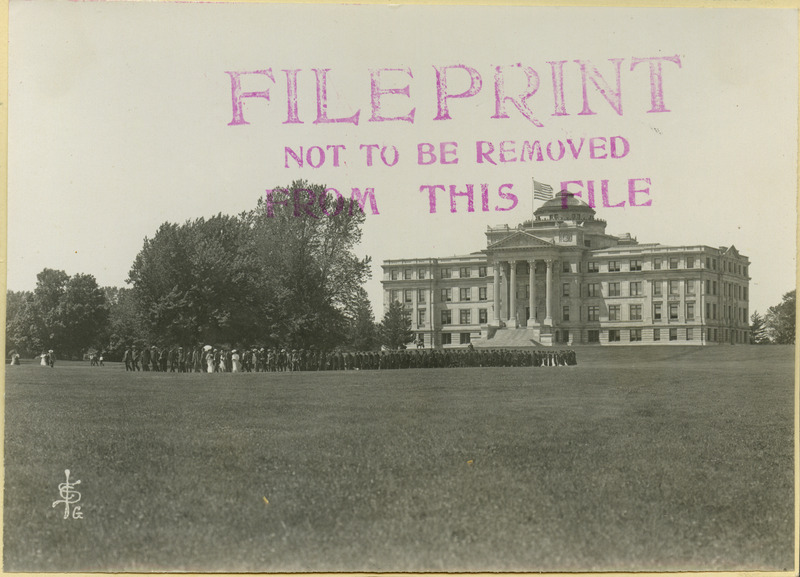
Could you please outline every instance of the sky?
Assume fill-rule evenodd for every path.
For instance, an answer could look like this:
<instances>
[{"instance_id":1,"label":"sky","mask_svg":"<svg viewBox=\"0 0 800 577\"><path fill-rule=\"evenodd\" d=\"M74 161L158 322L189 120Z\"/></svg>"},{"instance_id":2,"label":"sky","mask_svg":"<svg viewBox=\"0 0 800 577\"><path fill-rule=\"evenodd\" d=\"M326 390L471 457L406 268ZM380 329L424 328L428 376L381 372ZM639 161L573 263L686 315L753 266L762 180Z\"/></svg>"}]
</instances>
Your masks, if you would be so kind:
<instances>
[{"instance_id":1,"label":"sky","mask_svg":"<svg viewBox=\"0 0 800 577\"><path fill-rule=\"evenodd\" d=\"M143 243L163 223L252 209L267 190L302 179L332 187L349 197L354 189L374 191L377 215L369 207L359 254L372 256L373 276L367 287L377 318L382 314L381 263L385 259L445 256L483 250L487 225L517 224L531 217L532 178L559 188L561 181L583 181L567 188L586 195L587 180L596 183L598 216L607 220L609 234L629 232L642 243L732 245L751 259L750 311L764 311L795 285L797 169L797 12L792 10L679 9L116 3L12 0L10 7L9 90L8 289L32 290L43 267L93 274L101 285L124 286L130 266ZM450 185L457 193L475 187L474 212L468 212L466 196L457 197L455 214L450 209ZM543 159L521 155L525 141L543 146ZM234 97L234 78L244 93L269 93L269 97ZM606 180L610 206L604 207L598 191ZM428 190L440 184L433 213ZM481 185L488 187L488 211L481 202ZM629 188L650 190L636 195L631 207ZM304 159L302 167L285 152L289 149ZM233 112L241 102L240 123Z\"/></svg>"}]
</instances>

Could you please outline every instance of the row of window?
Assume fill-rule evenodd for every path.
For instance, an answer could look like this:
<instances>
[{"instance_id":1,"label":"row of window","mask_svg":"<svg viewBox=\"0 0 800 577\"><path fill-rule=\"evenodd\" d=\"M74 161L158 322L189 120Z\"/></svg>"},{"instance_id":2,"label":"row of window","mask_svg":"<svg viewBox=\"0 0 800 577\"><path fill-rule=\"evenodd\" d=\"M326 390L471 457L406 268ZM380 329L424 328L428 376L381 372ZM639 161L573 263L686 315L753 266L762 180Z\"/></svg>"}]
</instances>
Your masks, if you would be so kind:
<instances>
[{"instance_id":1,"label":"row of window","mask_svg":"<svg viewBox=\"0 0 800 577\"><path fill-rule=\"evenodd\" d=\"M643 281L632 281L628 283L628 296L643 296ZM590 283L586 285L586 296L591 297L601 297L603 296L601 283ZM621 290L622 282L609 282L607 285L607 296L612 297L623 296ZM671 295L679 295L681 281L677 280L666 281L668 294ZM664 282L660 281L651 281L652 292L652 296L659 297L663 295ZM696 280L684 280L684 293L687 295L696 295ZM570 296L571 287L570 283L563 283L562 288L562 296Z\"/></svg>"},{"instance_id":2,"label":"row of window","mask_svg":"<svg viewBox=\"0 0 800 577\"><path fill-rule=\"evenodd\" d=\"M400 301L402 295L402 303L412 303L415 290L418 303L423 304L427 302L427 289L393 289L390 295L392 301ZM684 296L696 296L696 280L668 280L666 284L667 294L671 296L679 296L681 281L684 285ZM743 300L747 300L747 287L743 287L729 283L723 283L730 295ZM586 297L603 297L602 283L587 283L585 293ZM473 300L474 287L462 287L457 289L459 302L469 302ZM608 282L607 287L607 297L622 297L622 282ZM628 283L628 296L643 296L643 281L632 281ZM664 281L651 281L652 297L662 297L664 293ZM453 302L454 288L442 288L440 294L442 302ZM717 295L717 281L706 280L706 295ZM488 287L478 287L478 301L488 301ZM571 296L571 283L562 283L562 296L567 297ZM524 297L529 297L529 286L525 285ZM519 292L516 296L520 298Z\"/></svg>"},{"instance_id":3,"label":"row of window","mask_svg":"<svg viewBox=\"0 0 800 577\"><path fill-rule=\"evenodd\" d=\"M471 341L471 333L463 332L459 334L459 344L469 344ZM453 333L441 333L441 339L442 345L451 345Z\"/></svg>"},{"instance_id":4,"label":"row of window","mask_svg":"<svg viewBox=\"0 0 800 577\"><path fill-rule=\"evenodd\" d=\"M635 321L642 321L642 304L632 304L628 306L628 316L626 320L622 318L622 305L612 305L608 306L608 321L620 321L624 320ZM587 321L600 321L600 306L589 306L587 309ZM679 316L679 307L678 303L669 303L667 309L669 321L678 320ZM653 303L653 320L657 322L663 320L664 309L662 303ZM694 303L686 303L685 316L685 320L690 321L695 319L695 307ZM570 306L564 306L562 312L562 318L565 322L570 320Z\"/></svg>"},{"instance_id":5,"label":"row of window","mask_svg":"<svg viewBox=\"0 0 800 577\"><path fill-rule=\"evenodd\" d=\"M396 289L390 292L391 302L400 301L404 303L412 303L415 291L417 294L417 303L424 304L427 302L427 293L428 289L406 289L402 290ZM459 302L469 302L473 300L474 291L474 287L463 287L458 289L458 294ZM442 288L440 294L441 302L453 302L454 289L450 288ZM487 301L487 287L477 287L478 291L478 301Z\"/></svg>"},{"instance_id":6,"label":"row of window","mask_svg":"<svg viewBox=\"0 0 800 577\"><path fill-rule=\"evenodd\" d=\"M391 269L390 274L391 280L401 280L401 272L402 274L402 280L413 280L414 269ZM458 267L458 278L472 278L472 273L474 269L471 267ZM453 273L455 269L446 267L439 269L440 278L446 279L453 278ZM418 268L416 279L421 280L428 278L428 269L422 268ZM487 276L487 266L477 266L478 277L483 278Z\"/></svg>"},{"instance_id":7,"label":"row of window","mask_svg":"<svg viewBox=\"0 0 800 577\"><path fill-rule=\"evenodd\" d=\"M652 264L652 270L671 269L679 269L681 262L680 257L671 257L667 258L653 257ZM747 276L747 266L731 261L723 261L723 271L738 275ZM390 274L391 280L400 280L402 275L402 280L413 280L414 269L391 269ZM610 260L606 262L606 272L622 272L622 261L616 260ZM474 267L464 266L457 269L459 278L473 278ZM630 259L626 271L642 271L642 259ZM597 273L601 272L600 261L587 261L587 273ZM443 267L439 269L440 278L446 279L453 278L453 274L456 268ZM576 266L576 272L580 272L580 263L571 263L567 261L562 261L562 272L567 273L572 272L572 264ZM697 264L695 256L686 256L683 263L685 269L695 269ZM717 270L718 263L716 258L706 257L706 268L710 270ZM421 280L428 278L428 268L418 268L416 278ZM483 278L487 276L487 266L479 266L477 269L478 277Z\"/></svg>"},{"instance_id":8,"label":"row of window","mask_svg":"<svg viewBox=\"0 0 800 577\"><path fill-rule=\"evenodd\" d=\"M464 325L468 325L472 324L472 309L459 309L459 324ZM441 325L448 325L452 324L453 314L453 310L441 310ZM427 318L426 309L419 309L417 313L417 323L418 327L426 326L425 325ZM478 324L486 324L488 321L488 309L478 309Z\"/></svg>"},{"instance_id":9,"label":"row of window","mask_svg":"<svg viewBox=\"0 0 800 577\"><path fill-rule=\"evenodd\" d=\"M628 338L629 342L642 342L642 329L628 329ZM621 342L622 331L619 329L608 329L608 342ZM669 328L666 336L669 341L677 341L679 336L679 328ZM693 341L695 336L693 328L686 328L683 336L686 341ZM589 342L599 342L600 338L599 331L595 331L589 330ZM653 341L661 341L661 329L655 328L653 331Z\"/></svg>"}]
</instances>

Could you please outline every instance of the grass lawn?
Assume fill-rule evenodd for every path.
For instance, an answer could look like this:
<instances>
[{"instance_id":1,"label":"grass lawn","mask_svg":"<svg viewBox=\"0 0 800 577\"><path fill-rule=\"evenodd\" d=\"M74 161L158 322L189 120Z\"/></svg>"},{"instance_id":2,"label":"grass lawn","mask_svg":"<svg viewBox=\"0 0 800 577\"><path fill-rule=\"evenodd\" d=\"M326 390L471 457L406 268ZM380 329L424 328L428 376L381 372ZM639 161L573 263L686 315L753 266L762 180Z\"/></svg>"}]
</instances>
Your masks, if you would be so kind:
<instances>
[{"instance_id":1,"label":"grass lawn","mask_svg":"<svg viewBox=\"0 0 800 577\"><path fill-rule=\"evenodd\" d=\"M410 571L791 570L793 565L793 349L784 346L580 348L578 367L433 369L323 373L192 374L126 373L120 364L93 369L86 363L58 362L53 370L30 364L6 368L4 558L5 571ZM83 519L63 519L63 505L53 508L66 468L80 484Z\"/></svg>"}]
</instances>

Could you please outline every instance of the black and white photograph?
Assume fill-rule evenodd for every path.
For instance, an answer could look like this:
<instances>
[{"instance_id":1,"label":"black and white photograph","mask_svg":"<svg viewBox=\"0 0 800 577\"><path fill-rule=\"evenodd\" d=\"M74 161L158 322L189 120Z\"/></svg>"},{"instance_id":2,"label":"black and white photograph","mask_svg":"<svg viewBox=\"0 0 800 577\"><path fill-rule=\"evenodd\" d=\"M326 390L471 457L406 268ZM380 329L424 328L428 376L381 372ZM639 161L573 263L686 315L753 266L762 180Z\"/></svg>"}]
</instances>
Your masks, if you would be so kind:
<instances>
[{"instance_id":1,"label":"black and white photograph","mask_svg":"<svg viewBox=\"0 0 800 577\"><path fill-rule=\"evenodd\" d=\"M795 368L798 164L798 10L784 8L598 7L11 0L8 6L8 141L4 399L3 572L371 573L756 572L798 574L795 527Z\"/></svg>"}]
</instances>

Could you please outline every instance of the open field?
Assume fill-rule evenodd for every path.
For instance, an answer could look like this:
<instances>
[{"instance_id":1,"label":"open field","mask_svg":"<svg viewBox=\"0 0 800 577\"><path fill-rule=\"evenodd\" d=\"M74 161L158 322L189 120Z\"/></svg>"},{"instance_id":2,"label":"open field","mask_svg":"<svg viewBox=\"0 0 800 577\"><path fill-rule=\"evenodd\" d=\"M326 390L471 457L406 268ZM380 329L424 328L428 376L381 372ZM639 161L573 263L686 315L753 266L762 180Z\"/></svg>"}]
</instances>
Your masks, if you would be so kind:
<instances>
[{"instance_id":1,"label":"open field","mask_svg":"<svg viewBox=\"0 0 800 577\"><path fill-rule=\"evenodd\" d=\"M793 557L793 349L786 347L725 347L580 348L578 367L414 370L264 374L198 374L126 373L120 364L91 369L87 363L58 362L53 370L29 364L6 368L5 518L4 561L5 571L149 571L404 571L791 570ZM81 482L83 519L63 519L63 505L53 508L66 468Z\"/></svg>"}]
</instances>

